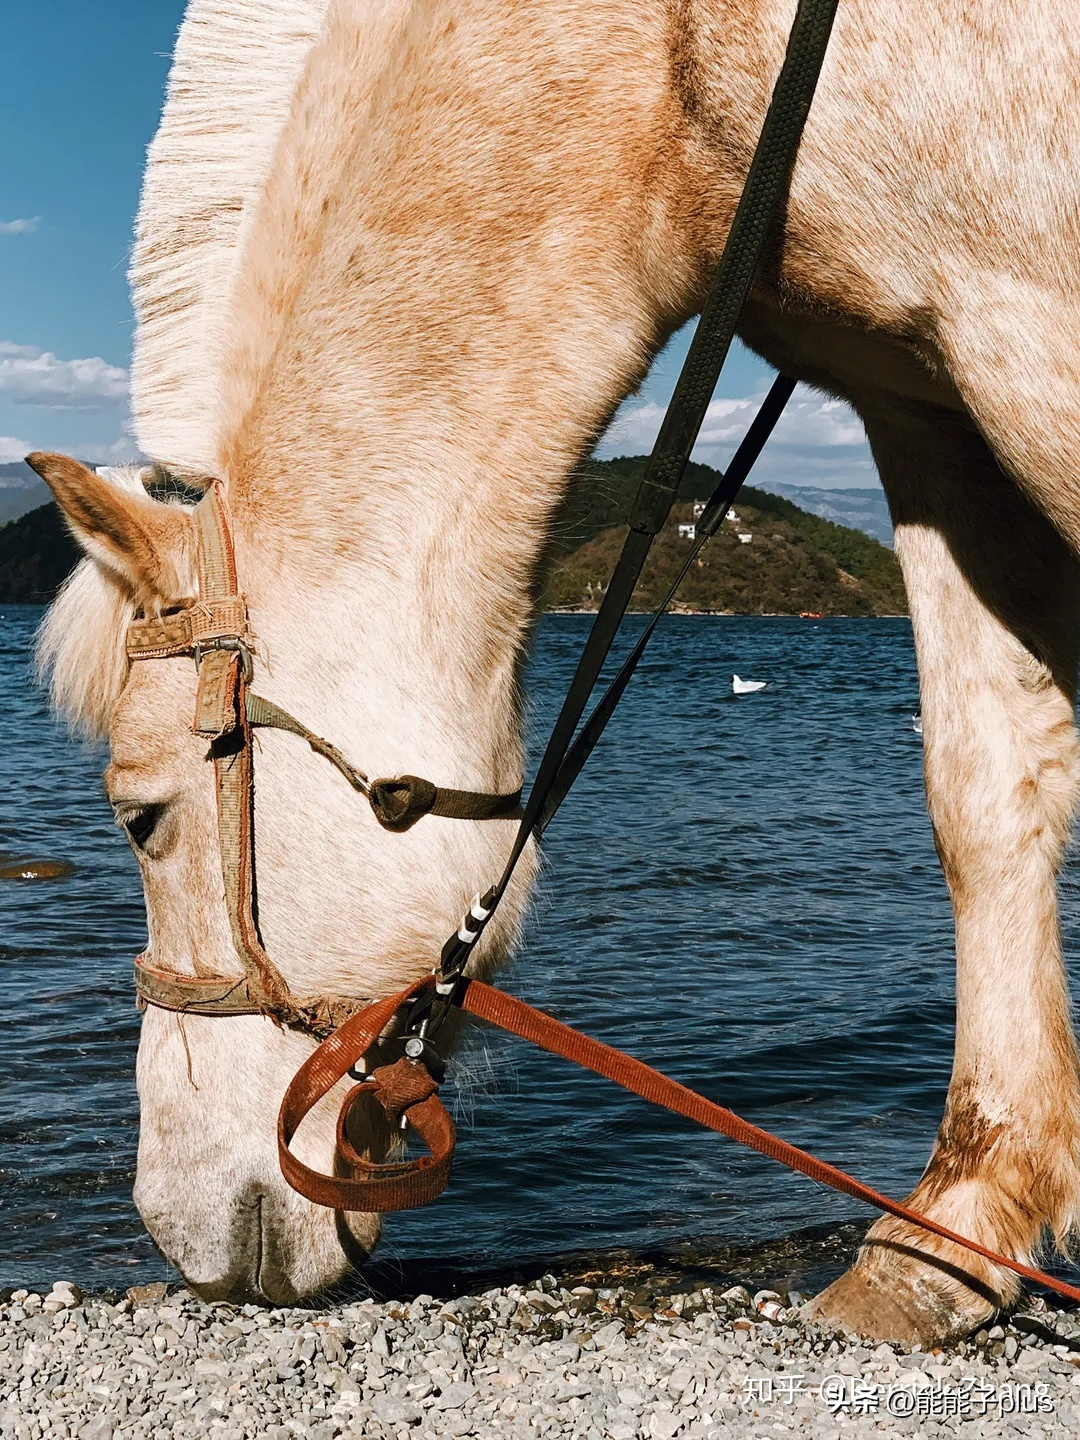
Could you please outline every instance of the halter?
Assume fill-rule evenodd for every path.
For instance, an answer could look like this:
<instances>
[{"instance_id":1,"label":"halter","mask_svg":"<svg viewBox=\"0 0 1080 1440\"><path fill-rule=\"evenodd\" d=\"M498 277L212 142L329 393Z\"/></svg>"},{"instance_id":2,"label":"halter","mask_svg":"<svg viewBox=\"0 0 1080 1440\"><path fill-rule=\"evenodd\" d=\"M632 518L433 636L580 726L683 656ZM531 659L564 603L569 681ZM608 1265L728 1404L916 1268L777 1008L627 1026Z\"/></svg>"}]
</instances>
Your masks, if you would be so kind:
<instances>
[{"instance_id":1,"label":"halter","mask_svg":"<svg viewBox=\"0 0 1080 1440\"><path fill-rule=\"evenodd\" d=\"M225 899L235 951L243 967L243 975L205 974L186 975L156 967L147 953L135 959L135 983L141 1008L149 1004L174 1011L221 1016L262 1015L322 1039L370 1002L369 998L333 994L295 995L264 948L255 918L252 728L276 728L303 738L314 752L327 759L368 802L380 826L397 833L408 829L426 815L477 821L521 816L521 790L500 794L444 788L417 776L371 779L345 758L341 751L273 702L252 691L257 648L244 597L238 590L229 512L221 485L214 480L191 512L196 535L199 599L162 617L138 617L127 627L126 650L132 663L192 654L198 674L193 731L208 740L207 756L214 764L218 831Z\"/></svg>"}]
</instances>

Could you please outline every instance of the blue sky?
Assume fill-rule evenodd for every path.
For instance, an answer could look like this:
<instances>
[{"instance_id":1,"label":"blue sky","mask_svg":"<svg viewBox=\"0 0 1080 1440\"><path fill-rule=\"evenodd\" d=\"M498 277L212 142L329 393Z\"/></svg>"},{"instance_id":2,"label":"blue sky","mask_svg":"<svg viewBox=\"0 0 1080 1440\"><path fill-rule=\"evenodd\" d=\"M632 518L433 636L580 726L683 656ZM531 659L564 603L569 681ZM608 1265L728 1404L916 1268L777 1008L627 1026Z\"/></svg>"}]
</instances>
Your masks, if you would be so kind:
<instances>
[{"instance_id":1,"label":"blue sky","mask_svg":"<svg viewBox=\"0 0 1080 1440\"><path fill-rule=\"evenodd\" d=\"M183 0L41 0L0 5L0 54L4 59L0 114L5 153L0 175L0 462L14 460L31 448L61 449L97 461L127 459L137 453L129 431L126 381L133 324L125 274L145 150L157 124L172 45L183 11ZM799 483L873 485L874 474L857 423L846 408L802 392L766 458L768 474ZM707 462L722 463L733 447L771 373L758 359L740 348L729 363L695 453ZM599 453L641 453L649 448L686 345L685 333L658 360L640 393L627 400Z\"/></svg>"},{"instance_id":2,"label":"blue sky","mask_svg":"<svg viewBox=\"0 0 1080 1440\"><path fill-rule=\"evenodd\" d=\"M80 0L41 0L0 5L0 53L4 60L0 99L0 132L5 138L0 186L0 430L0 460L14 459L10 439L107 458L111 448L123 449L126 414L124 375L130 354L132 323L125 271L145 149L156 124L172 46L183 8L181 0L113 0L101 5Z\"/></svg>"}]
</instances>

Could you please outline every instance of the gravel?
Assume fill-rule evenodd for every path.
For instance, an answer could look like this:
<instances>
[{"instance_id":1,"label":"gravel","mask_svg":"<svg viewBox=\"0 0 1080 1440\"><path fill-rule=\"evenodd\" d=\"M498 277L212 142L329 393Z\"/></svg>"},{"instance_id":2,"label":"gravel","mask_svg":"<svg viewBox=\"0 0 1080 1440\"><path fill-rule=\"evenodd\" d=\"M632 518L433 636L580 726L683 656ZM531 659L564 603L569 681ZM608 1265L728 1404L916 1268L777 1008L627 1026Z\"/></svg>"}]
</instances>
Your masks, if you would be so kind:
<instances>
[{"instance_id":1,"label":"gravel","mask_svg":"<svg viewBox=\"0 0 1080 1440\"><path fill-rule=\"evenodd\" d=\"M798 1317L799 1293L737 1287L663 1295L628 1287L563 1286L551 1275L532 1286L512 1285L444 1302L424 1294L406 1301L346 1303L332 1308L267 1308L201 1303L185 1289L139 1286L118 1302L83 1296L76 1285L59 1283L46 1295L0 1291L0 1435L17 1439L211 1436L220 1439L407 1440L411 1437L579 1437L583 1440L687 1440L791 1433L834 1440L865 1435L1072 1436L1080 1435L1080 1323L1038 1300L947 1352L909 1353L808 1327Z\"/></svg>"}]
</instances>

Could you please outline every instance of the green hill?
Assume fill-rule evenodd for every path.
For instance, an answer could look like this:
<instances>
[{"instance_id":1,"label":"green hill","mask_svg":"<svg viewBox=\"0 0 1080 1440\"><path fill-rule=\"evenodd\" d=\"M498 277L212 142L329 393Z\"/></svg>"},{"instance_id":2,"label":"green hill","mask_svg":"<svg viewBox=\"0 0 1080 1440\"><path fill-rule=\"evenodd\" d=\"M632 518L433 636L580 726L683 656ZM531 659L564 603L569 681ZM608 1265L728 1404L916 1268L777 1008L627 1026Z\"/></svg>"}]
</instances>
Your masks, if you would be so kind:
<instances>
[{"instance_id":1,"label":"green hill","mask_svg":"<svg viewBox=\"0 0 1080 1440\"><path fill-rule=\"evenodd\" d=\"M724 523L685 582L676 608L738 614L820 612L829 615L903 614L907 609L899 568L892 552L869 536L809 514L787 499L745 486L736 505L739 524ZM617 557L631 500L645 461L634 458L588 462L555 528L554 563L543 600L548 608L595 609ZM80 554L54 505L49 503L0 528L0 603L40 603L50 600ZM691 464L669 524L658 538L636 593L634 609L649 609L659 600L691 542L679 535L678 526L693 522L693 500L706 498L720 478L716 470ZM739 532L753 535L749 544L740 543Z\"/></svg>"},{"instance_id":2,"label":"green hill","mask_svg":"<svg viewBox=\"0 0 1080 1440\"><path fill-rule=\"evenodd\" d=\"M44 603L50 600L82 554L69 534L55 505L49 502L0 527L0 603Z\"/></svg>"},{"instance_id":3,"label":"green hill","mask_svg":"<svg viewBox=\"0 0 1080 1440\"><path fill-rule=\"evenodd\" d=\"M684 582L675 608L737 614L796 614L807 611L835 615L907 614L907 606L899 566L892 552L872 537L805 512L788 499L745 486L735 504L738 524L724 523ZM645 463L643 457L587 462L556 530L554 566L544 595L548 608L596 609L625 533L625 517ZM690 465L669 523L659 536L635 594L634 609L648 610L658 603L684 557L690 541L679 534L679 526L693 523L693 500L706 499L720 480L719 473L704 465ZM740 542L739 533L752 535L749 544Z\"/></svg>"}]
</instances>

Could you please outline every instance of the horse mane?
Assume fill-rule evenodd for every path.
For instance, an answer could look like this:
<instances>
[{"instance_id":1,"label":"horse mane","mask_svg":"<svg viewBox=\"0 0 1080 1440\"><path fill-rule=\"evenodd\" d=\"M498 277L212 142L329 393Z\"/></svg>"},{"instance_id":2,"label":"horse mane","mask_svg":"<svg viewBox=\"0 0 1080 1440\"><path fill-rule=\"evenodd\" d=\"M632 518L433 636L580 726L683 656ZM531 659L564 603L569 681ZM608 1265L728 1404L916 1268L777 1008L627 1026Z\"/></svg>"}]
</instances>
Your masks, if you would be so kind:
<instances>
[{"instance_id":1,"label":"horse mane","mask_svg":"<svg viewBox=\"0 0 1080 1440\"><path fill-rule=\"evenodd\" d=\"M130 272L137 323L132 369L132 401L137 439L144 453L179 470L213 475L219 467L221 369L237 263L308 53L318 37L330 0L190 0L178 37L161 124L149 149Z\"/></svg>"},{"instance_id":2,"label":"horse mane","mask_svg":"<svg viewBox=\"0 0 1080 1440\"><path fill-rule=\"evenodd\" d=\"M219 466L221 374L232 291L241 252L309 51L317 40L330 0L190 0L177 40L161 123L149 148L129 277L137 319L131 378L135 432L141 450L181 472L215 474ZM128 675L124 633L135 611L129 590L115 573L88 557L77 565L50 608L38 634L37 661L40 675L49 682L53 703L76 729L93 736L105 735ZM141 488L145 471L138 467L119 467L98 472L124 488Z\"/></svg>"}]
</instances>

